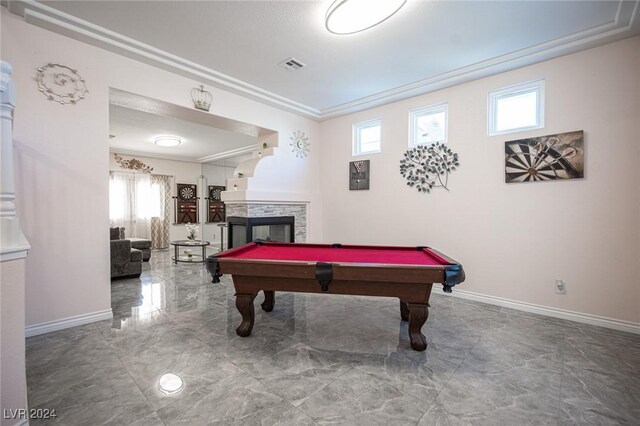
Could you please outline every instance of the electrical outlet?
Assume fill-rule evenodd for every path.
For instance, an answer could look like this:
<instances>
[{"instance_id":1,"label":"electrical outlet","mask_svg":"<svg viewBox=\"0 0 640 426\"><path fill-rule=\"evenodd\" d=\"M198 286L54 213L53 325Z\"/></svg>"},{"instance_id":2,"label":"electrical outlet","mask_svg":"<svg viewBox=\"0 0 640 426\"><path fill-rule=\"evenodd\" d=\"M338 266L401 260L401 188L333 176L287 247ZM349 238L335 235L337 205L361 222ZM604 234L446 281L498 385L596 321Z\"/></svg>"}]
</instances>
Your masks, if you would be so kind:
<instances>
[{"instance_id":1,"label":"electrical outlet","mask_svg":"<svg viewBox=\"0 0 640 426\"><path fill-rule=\"evenodd\" d=\"M556 294L566 294L566 284L563 280L559 280L559 279L555 281L555 290Z\"/></svg>"}]
</instances>

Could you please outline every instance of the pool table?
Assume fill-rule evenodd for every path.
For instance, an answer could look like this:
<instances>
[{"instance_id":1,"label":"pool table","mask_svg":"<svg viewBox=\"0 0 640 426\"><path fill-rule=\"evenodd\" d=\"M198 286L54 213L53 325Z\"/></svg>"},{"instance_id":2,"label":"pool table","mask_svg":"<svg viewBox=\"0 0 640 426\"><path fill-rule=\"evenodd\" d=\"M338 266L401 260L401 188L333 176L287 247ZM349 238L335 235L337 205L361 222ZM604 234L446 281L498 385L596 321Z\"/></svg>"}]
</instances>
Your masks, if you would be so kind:
<instances>
[{"instance_id":1,"label":"pool table","mask_svg":"<svg viewBox=\"0 0 640 426\"><path fill-rule=\"evenodd\" d=\"M264 292L263 310L270 312L274 307L276 291L395 297L400 298L400 312L402 320L409 321L408 327L411 347L419 352L426 349L427 343L421 329L428 317L429 300L433 283L442 283L445 292L451 292L452 287L464 281L465 275L461 264L426 246L410 247L368 246L332 244L311 244L264 242L254 242L207 257L206 266L216 284L222 274L231 274L236 292L236 306L243 319L235 331L240 336L250 336L254 323L254 300L259 290Z\"/></svg>"}]
</instances>

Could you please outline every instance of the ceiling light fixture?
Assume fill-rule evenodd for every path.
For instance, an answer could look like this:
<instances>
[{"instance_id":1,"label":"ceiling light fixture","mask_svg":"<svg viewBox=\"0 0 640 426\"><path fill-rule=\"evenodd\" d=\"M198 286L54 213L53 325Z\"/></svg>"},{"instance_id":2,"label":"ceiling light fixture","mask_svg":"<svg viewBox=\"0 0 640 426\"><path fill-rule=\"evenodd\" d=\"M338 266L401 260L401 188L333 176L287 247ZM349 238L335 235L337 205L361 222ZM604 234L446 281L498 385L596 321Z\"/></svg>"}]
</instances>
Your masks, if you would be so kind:
<instances>
[{"instance_id":1,"label":"ceiling light fixture","mask_svg":"<svg viewBox=\"0 0 640 426\"><path fill-rule=\"evenodd\" d=\"M379 0L375 1L367 0L335 0L327 11L325 18L325 26L329 32L341 35L352 34L360 32L373 27L383 22L391 17L403 7L407 0Z\"/></svg>"},{"instance_id":2,"label":"ceiling light fixture","mask_svg":"<svg viewBox=\"0 0 640 426\"><path fill-rule=\"evenodd\" d=\"M159 390L164 393L168 395L174 394L180 392L184 387L184 383L182 379L177 375L171 373L167 373L160 377L158 384Z\"/></svg>"},{"instance_id":3,"label":"ceiling light fixture","mask_svg":"<svg viewBox=\"0 0 640 426\"><path fill-rule=\"evenodd\" d=\"M177 146L181 144L181 138L180 138L176 136L159 136L154 139L155 144L159 146L166 147L172 147Z\"/></svg>"}]
</instances>

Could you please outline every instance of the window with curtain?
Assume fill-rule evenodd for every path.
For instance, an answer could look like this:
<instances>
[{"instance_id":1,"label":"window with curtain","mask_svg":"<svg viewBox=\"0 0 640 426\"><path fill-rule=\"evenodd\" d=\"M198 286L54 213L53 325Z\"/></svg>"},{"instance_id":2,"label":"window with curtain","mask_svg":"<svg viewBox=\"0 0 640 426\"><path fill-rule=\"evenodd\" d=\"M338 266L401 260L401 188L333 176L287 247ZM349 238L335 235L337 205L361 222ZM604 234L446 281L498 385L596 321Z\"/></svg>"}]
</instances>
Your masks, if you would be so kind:
<instances>
[{"instance_id":1,"label":"window with curtain","mask_svg":"<svg viewBox=\"0 0 640 426\"><path fill-rule=\"evenodd\" d=\"M125 227L125 232L128 237L144 238L152 240L152 248L167 248L169 244L170 176L111 171L110 175L109 198L109 211L111 226Z\"/></svg>"}]
</instances>

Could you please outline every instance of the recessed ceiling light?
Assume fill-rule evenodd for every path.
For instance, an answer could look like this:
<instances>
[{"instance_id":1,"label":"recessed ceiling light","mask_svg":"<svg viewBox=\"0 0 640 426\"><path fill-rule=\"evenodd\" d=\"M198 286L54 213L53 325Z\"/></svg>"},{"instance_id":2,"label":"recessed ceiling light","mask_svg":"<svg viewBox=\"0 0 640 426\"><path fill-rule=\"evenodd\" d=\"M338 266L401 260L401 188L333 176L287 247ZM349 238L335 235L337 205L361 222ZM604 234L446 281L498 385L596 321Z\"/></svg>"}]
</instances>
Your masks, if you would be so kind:
<instances>
[{"instance_id":1,"label":"recessed ceiling light","mask_svg":"<svg viewBox=\"0 0 640 426\"><path fill-rule=\"evenodd\" d=\"M177 146L181 144L181 138L180 138L176 136L159 136L154 139L155 144L159 146L166 147L170 147Z\"/></svg>"},{"instance_id":2,"label":"recessed ceiling light","mask_svg":"<svg viewBox=\"0 0 640 426\"><path fill-rule=\"evenodd\" d=\"M327 11L325 18L325 25L327 30L335 34L343 35L356 33L373 27L388 19L402 8L407 0L379 0L375 1L367 0L335 0Z\"/></svg>"},{"instance_id":3,"label":"recessed ceiling light","mask_svg":"<svg viewBox=\"0 0 640 426\"><path fill-rule=\"evenodd\" d=\"M177 375L171 373L167 373L160 377L158 384L159 390L164 393L168 395L174 394L180 392L184 387L184 383L182 379Z\"/></svg>"}]
</instances>

